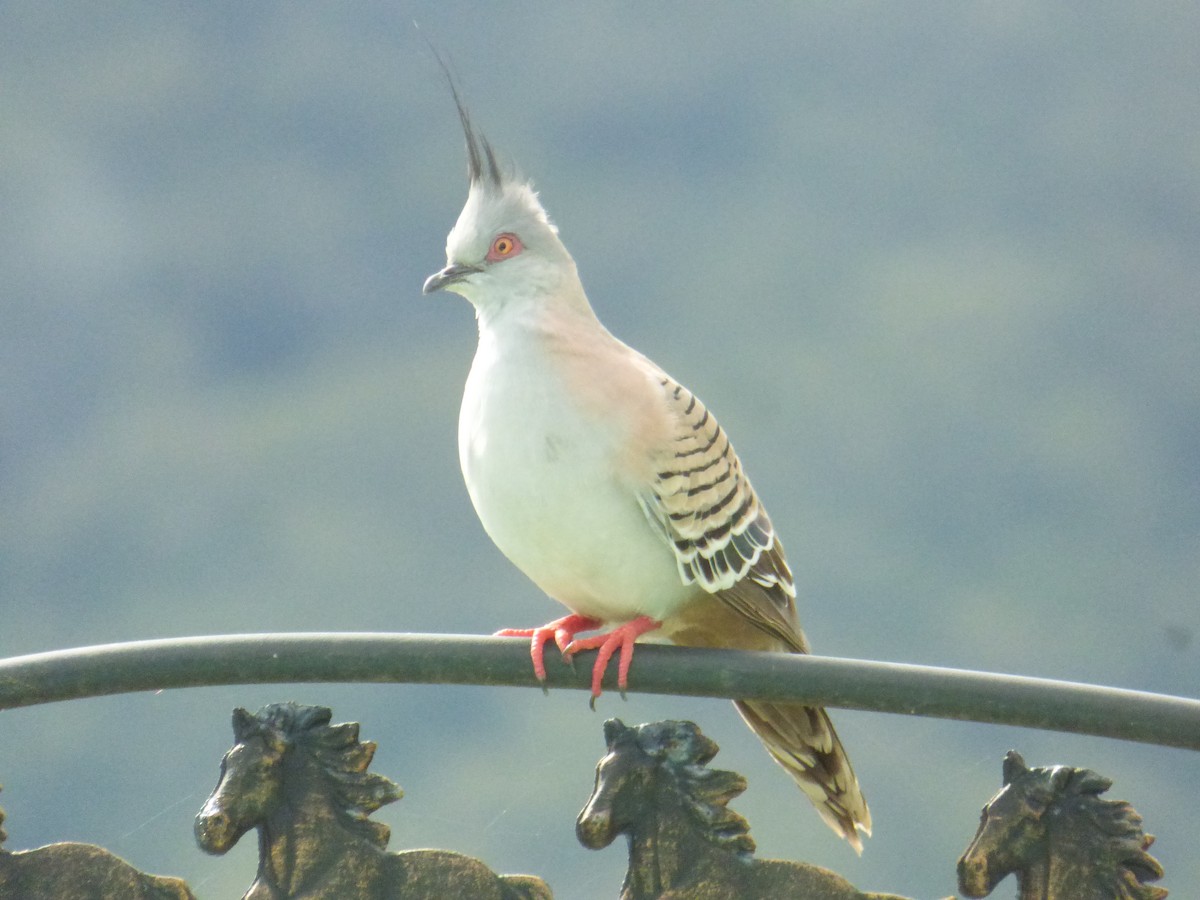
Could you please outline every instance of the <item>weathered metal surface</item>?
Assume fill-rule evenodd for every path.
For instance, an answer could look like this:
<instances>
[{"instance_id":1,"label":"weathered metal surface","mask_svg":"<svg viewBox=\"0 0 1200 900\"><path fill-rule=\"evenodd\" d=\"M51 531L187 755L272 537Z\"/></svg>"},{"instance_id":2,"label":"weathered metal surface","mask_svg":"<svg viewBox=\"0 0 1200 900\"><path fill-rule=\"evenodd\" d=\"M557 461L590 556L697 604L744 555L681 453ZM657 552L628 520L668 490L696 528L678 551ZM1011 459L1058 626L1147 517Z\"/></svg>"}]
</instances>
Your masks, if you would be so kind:
<instances>
[{"instance_id":1,"label":"weathered metal surface","mask_svg":"<svg viewBox=\"0 0 1200 900\"><path fill-rule=\"evenodd\" d=\"M481 900L552 900L551 891L543 880L529 875L498 875L474 858L443 850L386 851L389 827L369 819L371 813L403 796L400 787L384 776L367 771L377 746L360 740L358 723L332 724L329 708L288 703L269 705L253 715L241 708L233 711L234 746L224 755L219 783L195 819L195 835L200 848L215 855L227 852L250 828L259 830L258 876L245 895L245 900L347 900L439 899L459 897Z\"/></svg>"},{"instance_id":2,"label":"weathered metal surface","mask_svg":"<svg viewBox=\"0 0 1200 900\"><path fill-rule=\"evenodd\" d=\"M1087 734L1200 750L1200 700L1042 679L919 666L818 657L646 645L640 648L630 678L630 690L664 694L796 701L838 707L1014 725ZM540 687L528 665L528 641L500 637L373 634L270 634L146 641L50 652L0 660L0 709L132 691L225 684L329 682L410 682ZM587 652L576 670L553 656L548 662L548 686L589 690Z\"/></svg>"},{"instance_id":3,"label":"weathered metal surface","mask_svg":"<svg viewBox=\"0 0 1200 900\"><path fill-rule=\"evenodd\" d=\"M1019 887L1019 900L1162 900L1168 890L1150 884L1164 876L1162 867L1147 851L1155 839L1142 831L1142 819L1127 802L1100 799L1113 783L1091 770L1064 766L1028 768L1019 753L1010 750L1003 763L1003 788L986 804L977 834L958 862L959 891L970 898L986 897L1008 874L1015 874Z\"/></svg>"},{"instance_id":4,"label":"weathered metal surface","mask_svg":"<svg viewBox=\"0 0 1200 900\"><path fill-rule=\"evenodd\" d=\"M11 852L0 847L0 900L196 900L184 881L177 878L146 874L107 850L90 844L63 842L25 851ZM8 837L3 828L4 814L0 809L0 846Z\"/></svg>"},{"instance_id":5,"label":"weathered metal surface","mask_svg":"<svg viewBox=\"0 0 1200 900\"><path fill-rule=\"evenodd\" d=\"M598 762L593 792L577 819L576 832L581 843L590 849L604 849L622 834L628 838L629 864L620 900L658 900L662 898L702 898L712 900L904 900L895 894L863 893L834 872L805 863L755 858L747 820L728 808L728 802L746 790L746 780L738 773L706 768L720 748L691 722L667 721L630 727L613 718L604 725L607 754Z\"/></svg>"},{"instance_id":6,"label":"weathered metal surface","mask_svg":"<svg viewBox=\"0 0 1200 900\"><path fill-rule=\"evenodd\" d=\"M225 854L247 831L258 829L260 857L257 877L244 896L249 900L307 900L471 897L480 900L551 900L551 889L537 876L496 874L479 860L446 850L388 851L389 829L369 816L403 796L398 784L369 770L376 745L360 740L357 723L332 724L329 708L288 703L267 706L254 715L240 708L233 713L234 744L222 759L220 781L195 819L196 842L208 853ZM719 749L693 722L668 721L628 727L616 719L604 723L606 753L597 766L593 791L576 822L576 836L585 847L602 850L622 834L628 839L629 863L620 900L756 900L905 900L894 894L862 892L834 872L807 863L756 859L747 821L728 806L747 786L739 773L707 768ZM975 838L958 862L959 889L967 897L986 897L1010 874L1016 876L1021 900L1163 900L1168 890L1156 885L1164 870L1148 852L1155 839L1142 830L1142 819L1127 802L1101 799L1113 782L1091 770L1064 766L1029 768L1015 750L1004 757L1003 788L988 802ZM89 844L61 843L19 853L5 850L4 813L0 809L0 900L187 900L194 895L181 879L145 874L107 850Z\"/></svg>"}]
</instances>

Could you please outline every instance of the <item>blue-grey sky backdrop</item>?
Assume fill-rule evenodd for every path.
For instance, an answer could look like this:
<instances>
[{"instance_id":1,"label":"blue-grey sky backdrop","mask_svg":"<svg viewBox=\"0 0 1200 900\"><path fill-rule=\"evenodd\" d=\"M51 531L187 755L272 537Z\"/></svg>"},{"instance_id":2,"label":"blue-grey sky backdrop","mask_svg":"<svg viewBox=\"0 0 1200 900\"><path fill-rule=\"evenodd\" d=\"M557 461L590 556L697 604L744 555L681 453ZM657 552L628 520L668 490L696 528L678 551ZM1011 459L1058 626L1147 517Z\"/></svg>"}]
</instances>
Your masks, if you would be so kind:
<instances>
[{"instance_id":1,"label":"blue-grey sky backdrop","mask_svg":"<svg viewBox=\"0 0 1200 900\"><path fill-rule=\"evenodd\" d=\"M0 21L0 655L149 637L274 630L487 631L545 621L559 612L494 549L474 517L456 466L456 409L476 338L469 304L452 295L421 296L466 193L462 135L427 37L451 58L480 128L540 189L604 322L699 393L730 432L788 547L808 635L819 653L1015 672L1195 696L1200 676L1200 147L1200 8L1193 4L1027 3L486 4L442 1L382 3L4 3ZM876 833L860 861L832 836L723 701L605 697L594 714L580 693L445 687L296 685L168 692L62 704L0 715L0 773L11 848L58 839L94 840L148 869L186 876L202 898L240 897L255 869L254 841L220 859L194 848L190 820L215 782L232 708L288 699L328 705L381 745L374 768L403 784L407 797L376 815L394 827L392 847L443 846L476 854L498 869L544 874L564 900L616 897L625 853L577 846L572 821L590 790L603 719L692 718L723 747L714 764L746 773L751 789L733 805L750 819L762 855L807 859L840 870L862 887L929 899L954 891L954 866L1013 746L1033 762L1095 767L1144 814L1174 895L1200 883L1196 820L1200 758L1191 753L1023 730L834 711L875 813Z\"/></svg>"}]
</instances>

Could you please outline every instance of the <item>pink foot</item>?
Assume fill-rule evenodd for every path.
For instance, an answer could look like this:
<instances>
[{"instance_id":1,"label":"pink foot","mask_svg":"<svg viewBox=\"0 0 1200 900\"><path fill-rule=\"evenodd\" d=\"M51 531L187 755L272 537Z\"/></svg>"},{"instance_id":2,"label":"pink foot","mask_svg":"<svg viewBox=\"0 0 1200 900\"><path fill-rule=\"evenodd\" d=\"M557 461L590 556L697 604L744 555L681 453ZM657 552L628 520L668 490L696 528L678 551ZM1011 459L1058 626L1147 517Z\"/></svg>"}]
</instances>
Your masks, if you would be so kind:
<instances>
[{"instance_id":1,"label":"pink foot","mask_svg":"<svg viewBox=\"0 0 1200 900\"><path fill-rule=\"evenodd\" d=\"M561 652L566 654L568 646L572 644L576 633L595 629L601 626L602 622L585 616L571 614L538 627L527 629L505 629L495 632L496 636L531 637L531 654L535 675L540 682L545 682L547 676L544 661L544 647L552 638Z\"/></svg>"},{"instance_id":2,"label":"pink foot","mask_svg":"<svg viewBox=\"0 0 1200 900\"><path fill-rule=\"evenodd\" d=\"M647 616L640 616L606 633L579 640L571 640L564 648L560 643L564 656L568 657L581 650L598 649L598 655L593 668L591 691L592 695L591 704L594 708L595 701L602 693L601 685L608 663L615 652L620 651L618 670L618 687L623 697L627 684L627 678L633 656L634 644L639 636L660 627L662 623Z\"/></svg>"}]
</instances>

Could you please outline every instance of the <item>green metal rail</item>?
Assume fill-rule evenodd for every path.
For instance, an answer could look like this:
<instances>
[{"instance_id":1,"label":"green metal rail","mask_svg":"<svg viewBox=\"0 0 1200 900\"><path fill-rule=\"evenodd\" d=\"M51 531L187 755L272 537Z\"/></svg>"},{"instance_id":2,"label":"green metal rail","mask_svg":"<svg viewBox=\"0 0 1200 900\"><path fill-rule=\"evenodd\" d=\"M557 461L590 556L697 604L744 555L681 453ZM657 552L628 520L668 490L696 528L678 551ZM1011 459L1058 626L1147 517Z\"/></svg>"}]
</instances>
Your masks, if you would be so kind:
<instances>
[{"instance_id":1,"label":"green metal rail","mask_svg":"<svg viewBox=\"0 0 1200 900\"><path fill-rule=\"evenodd\" d=\"M1200 700L1045 679L911 665L821 657L639 645L629 681L630 691L680 695L800 701L834 707L1013 725L1087 734L1200 751ZM494 637L365 633L319 633L311 634L259 634L152 640L55 651L0 660L0 709L136 691L234 684L346 682L454 684L536 687L525 640ZM588 689L593 652L580 653L574 669L549 652L547 688Z\"/></svg>"}]
</instances>

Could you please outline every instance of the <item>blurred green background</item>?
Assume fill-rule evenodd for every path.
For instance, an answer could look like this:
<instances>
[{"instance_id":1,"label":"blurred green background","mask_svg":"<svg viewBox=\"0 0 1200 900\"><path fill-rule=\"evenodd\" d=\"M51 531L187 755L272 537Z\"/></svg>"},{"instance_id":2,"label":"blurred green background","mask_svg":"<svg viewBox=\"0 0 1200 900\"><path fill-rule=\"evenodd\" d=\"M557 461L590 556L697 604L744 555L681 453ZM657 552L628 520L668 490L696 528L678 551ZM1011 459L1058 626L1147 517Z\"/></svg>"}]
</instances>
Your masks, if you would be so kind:
<instances>
[{"instance_id":1,"label":"blurred green background","mask_svg":"<svg viewBox=\"0 0 1200 900\"><path fill-rule=\"evenodd\" d=\"M467 191L462 136L426 36L451 58L480 127L539 187L605 324L698 392L730 432L788 547L808 635L823 654L989 669L1195 696L1200 690L1200 251L1200 8L1193 4L635 4L5 2L0 17L0 656L150 637L255 631L370 630L482 633L559 614L492 546L473 516L456 464L456 409L476 337L469 305L452 295L420 296ZM861 860L832 836L723 701L605 697L592 714L582 693L444 687L302 685L193 690L57 704L0 715L0 771L11 849L63 838L98 842L148 870L186 876L202 898L240 897L256 867L252 838L226 858L206 858L192 844L191 819L215 783L233 708L289 699L329 705L380 745L374 769L399 781L408 796L376 815L394 827L392 847L441 846L474 853L499 870L541 873L565 900L616 897L625 851L587 852L575 843L572 824L590 789L604 719L692 718L723 747L714 764L746 773L752 786L733 806L749 818L762 855L807 859L840 870L862 888L943 897L1010 746L1034 763L1095 767L1144 815L1174 895L1200 882L1196 820L1200 759L1193 753L1033 731L834 711L875 813L876 833Z\"/></svg>"}]
</instances>

